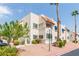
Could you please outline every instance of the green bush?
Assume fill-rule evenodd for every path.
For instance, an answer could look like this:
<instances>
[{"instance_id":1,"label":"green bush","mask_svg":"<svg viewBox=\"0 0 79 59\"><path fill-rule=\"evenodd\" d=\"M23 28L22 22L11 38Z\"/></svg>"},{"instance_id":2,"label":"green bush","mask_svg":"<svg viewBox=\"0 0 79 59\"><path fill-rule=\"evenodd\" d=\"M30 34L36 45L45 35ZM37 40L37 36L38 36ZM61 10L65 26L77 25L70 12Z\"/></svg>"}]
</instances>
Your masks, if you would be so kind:
<instances>
[{"instance_id":1,"label":"green bush","mask_svg":"<svg viewBox=\"0 0 79 59\"><path fill-rule=\"evenodd\" d=\"M59 47L63 47L63 45L62 40L58 40L57 43L58 48Z\"/></svg>"},{"instance_id":2,"label":"green bush","mask_svg":"<svg viewBox=\"0 0 79 59\"><path fill-rule=\"evenodd\" d=\"M56 46L60 47L60 48L64 46L65 46L66 42L66 40L62 40L60 39L56 41Z\"/></svg>"},{"instance_id":3,"label":"green bush","mask_svg":"<svg viewBox=\"0 0 79 59\"><path fill-rule=\"evenodd\" d=\"M32 40L32 44L36 44L38 43L34 40Z\"/></svg>"},{"instance_id":4,"label":"green bush","mask_svg":"<svg viewBox=\"0 0 79 59\"><path fill-rule=\"evenodd\" d=\"M13 41L14 45L19 45L20 41L19 43L19 40L15 40Z\"/></svg>"},{"instance_id":5,"label":"green bush","mask_svg":"<svg viewBox=\"0 0 79 59\"><path fill-rule=\"evenodd\" d=\"M61 41L60 37L57 41Z\"/></svg>"},{"instance_id":6,"label":"green bush","mask_svg":"<svg viewBox=\"0 0 79 59\"><path fill-rule=\"evenodd\" d=\"M78 43L78 41L76 40L74 40L73 43Z\"/></svg>"},{"instance_id":7,"label":"green bush","mask_svg":"<svg viewBox=\"0 0 79 59\"><path fill-rule=\"evenodd\" d=\"M17 51L16 47L3 46L1 47L0 48L0 56L16 56L17 55Z\"/></svg>"},{"instance_id":8,"label":"green bush","mask_svg":"<svg viewBox=\"0 0 79 59\"><path fill-rule=\"evenodd\" d=\"M37 43L41 43L41 40L39 39L36 40Z\"/></svg>"},{"instance_id":9,"label":"green bush","mask_svg":"<svg viewBox=\"0 0 79 59\"><path fill-rule=\"evenodd\" d=\"M37 44L41 43L41 40L37 39L33 39L35 40L32 40L32 44Z\"/></svg>"},{"instance_id":10,"label":"green bush","mask_svg":"<svg viewBox=\"0 0 79 59\"><path fill-rule=\"evenodd\" d=\"M63 40L63 45L64 47L67 42L66 40Z\"/></svg>"}]
</instances>

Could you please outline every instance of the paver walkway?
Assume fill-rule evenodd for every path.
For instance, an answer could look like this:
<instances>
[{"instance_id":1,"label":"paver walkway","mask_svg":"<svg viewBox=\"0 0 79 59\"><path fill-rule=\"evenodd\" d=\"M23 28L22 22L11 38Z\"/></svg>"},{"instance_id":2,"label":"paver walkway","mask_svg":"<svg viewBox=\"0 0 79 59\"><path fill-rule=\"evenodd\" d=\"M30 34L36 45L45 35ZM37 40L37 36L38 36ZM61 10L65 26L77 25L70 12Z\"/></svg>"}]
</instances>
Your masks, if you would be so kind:
<instances>
[{"instance_id":1,"label":"paver walkway","mask_svg":"<svg viewBox=\"0 0 79 59\"><path fill-rule=\"evenodd\" d=\"M22 48L26 49L24 51L20 51L18 55L23 56L58 56L62 55L71 51L79 48L79 44L75 44L70 42L68 42L65 47L61 48L55 47L51 45L51 51L49 53L48 48L48 44L39 44L31 45L27 45L24 47Z\"/></svg>"}]
</instances>

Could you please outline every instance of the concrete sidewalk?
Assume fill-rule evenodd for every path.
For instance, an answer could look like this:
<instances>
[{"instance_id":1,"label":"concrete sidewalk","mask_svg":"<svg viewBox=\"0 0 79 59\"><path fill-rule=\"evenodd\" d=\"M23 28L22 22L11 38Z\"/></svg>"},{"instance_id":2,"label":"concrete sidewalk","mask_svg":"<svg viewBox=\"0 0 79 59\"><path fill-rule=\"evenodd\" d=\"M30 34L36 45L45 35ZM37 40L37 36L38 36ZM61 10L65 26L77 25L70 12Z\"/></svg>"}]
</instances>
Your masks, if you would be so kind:
<instances>
[{"instance_id":1,"label":"concrete sidewalk","mask_svg":"<svg viewBox=\"0 0 79 59\"><path fill-rule=\"evenodd\" d=\"M71 51L79 48L79 44L75 44L70 42L68 42L65 47L61 48L55 47L51 45L51 51L49 53L48 46L47 44L39 44L31 45L27 45L23 48L26 50L20 52L20 50L18 55L21 56L59 56L63 54L67 53Z\"/></svg>"}]
</instances>

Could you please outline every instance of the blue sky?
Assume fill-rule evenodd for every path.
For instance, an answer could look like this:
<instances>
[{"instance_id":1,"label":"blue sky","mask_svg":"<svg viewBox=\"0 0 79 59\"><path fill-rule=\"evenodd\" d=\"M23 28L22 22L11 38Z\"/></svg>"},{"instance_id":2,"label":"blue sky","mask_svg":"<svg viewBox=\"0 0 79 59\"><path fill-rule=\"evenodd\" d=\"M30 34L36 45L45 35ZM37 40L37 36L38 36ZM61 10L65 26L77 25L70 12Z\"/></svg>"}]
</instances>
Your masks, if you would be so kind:
<instances>
[{"instance_id":1,"label":"blue sky","mask_svg":"<svg viewBox=\"0 0 79 59\"><path fill-rule=\"evenodd\" d=\"M32 12L38 14L43 14L51 18L53 17L55 21L57 20L56 15L56 6L55 5L51 5L48 3L27 3L29 4L25 3L26 4L22 3L16 3L18 4L12 3L8 3L10 4L0 4L0 24L2 24L6 22L9 22L13 20L15 21L16 20L20 20L29 13ZM65 3L61 4L60 2L59 7L59 13L61 21L62 24L67 26L70 30L74 30L74 19L71 15L72 11L74 10L78 10L79 12L79 4L69 4ZM77 29L79 33L79 23L78 25L79 21L79 15L77 18Z\"/></svg>"}]
</instances>

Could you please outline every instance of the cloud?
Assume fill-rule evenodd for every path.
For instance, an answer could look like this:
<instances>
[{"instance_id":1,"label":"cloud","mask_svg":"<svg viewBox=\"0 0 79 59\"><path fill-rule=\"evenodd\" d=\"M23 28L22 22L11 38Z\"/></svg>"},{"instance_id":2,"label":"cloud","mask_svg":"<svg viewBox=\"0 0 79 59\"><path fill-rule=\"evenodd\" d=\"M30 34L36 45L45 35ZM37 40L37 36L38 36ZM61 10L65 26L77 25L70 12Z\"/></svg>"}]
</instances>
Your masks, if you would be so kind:
<instances>
[{"instance_id":1,"label":"cloud","mask_svg":"<svg viewBox=\"0 0 79 59\"><path fill-rule=\"evenodd\" d=\"M0 14L12 14L11 10L6 6L0 6Z\"/></svg>"}]
</instances>

